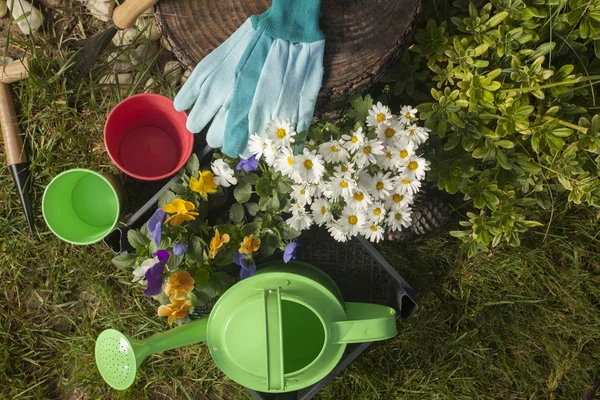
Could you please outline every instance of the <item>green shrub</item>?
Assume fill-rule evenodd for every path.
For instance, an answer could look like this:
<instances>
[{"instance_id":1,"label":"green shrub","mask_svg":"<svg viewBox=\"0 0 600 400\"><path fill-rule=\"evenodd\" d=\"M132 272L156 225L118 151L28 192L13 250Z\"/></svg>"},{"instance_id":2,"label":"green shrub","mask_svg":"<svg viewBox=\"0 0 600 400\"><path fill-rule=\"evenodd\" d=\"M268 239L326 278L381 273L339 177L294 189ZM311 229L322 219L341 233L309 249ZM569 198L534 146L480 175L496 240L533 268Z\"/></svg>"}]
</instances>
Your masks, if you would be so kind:
<instances>
[{"instance_id":1,"label":"green shrub","mask_svg":"<svg viewBox=\"0 0 600 400\"><path fill-rule=\"evenodd\" d=\"M493 0L489 3L457 1L452 4L432 0L425 7L424 26L417 30L414 43L386 79L391 94L424 102L418 106L426 126L439 135L444 150L434 156L430 178L448 193L461 192L477 211L468 213L468 220L460 223L466 230L453 232L473 254L504 242L519 246L519 234L530 227L541 225L534 219L541 209L551 208L555 199L564 195L572 203L600 207L600 201L600 120L594 87L600 80L600 0Z\"/></svg>"}]
</instances>

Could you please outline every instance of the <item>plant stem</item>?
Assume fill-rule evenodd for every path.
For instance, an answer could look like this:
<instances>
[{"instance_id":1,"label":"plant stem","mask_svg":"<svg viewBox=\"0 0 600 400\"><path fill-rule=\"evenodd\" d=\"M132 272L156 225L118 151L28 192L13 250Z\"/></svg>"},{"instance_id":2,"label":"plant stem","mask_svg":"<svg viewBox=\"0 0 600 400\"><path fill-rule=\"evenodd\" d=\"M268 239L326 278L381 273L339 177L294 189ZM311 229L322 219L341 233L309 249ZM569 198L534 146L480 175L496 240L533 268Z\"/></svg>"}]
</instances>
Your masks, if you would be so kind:
<instances>
[{"instance_id":1,"label":"plant stem","mask_svg":"<svg viewBox=\"0 0 600 400\"><path fill-rule=\"evenodd\" d=\"M591 76L584 76L577 78L549 84L534 87L518 88L503 89L496 92L502 93L513 92L515 91L518 92L529 92L534 90L543 89L566 85L570 85L582 82L583 81L600 80L600 75L595 75Z\"/></svg>"},{"instance_id":2,"label":"plant stem","mask_svg":"<svg viewBox=\"0 0 600 400\"><path fill-rule=\"evenodd\" d=\"M550 121L556 121L560 124L567 127L574 129L585 134L587 134L588 129L559 119L551 116L547 115L543 117L543 120Z\"/></svg>"}]
</instances>

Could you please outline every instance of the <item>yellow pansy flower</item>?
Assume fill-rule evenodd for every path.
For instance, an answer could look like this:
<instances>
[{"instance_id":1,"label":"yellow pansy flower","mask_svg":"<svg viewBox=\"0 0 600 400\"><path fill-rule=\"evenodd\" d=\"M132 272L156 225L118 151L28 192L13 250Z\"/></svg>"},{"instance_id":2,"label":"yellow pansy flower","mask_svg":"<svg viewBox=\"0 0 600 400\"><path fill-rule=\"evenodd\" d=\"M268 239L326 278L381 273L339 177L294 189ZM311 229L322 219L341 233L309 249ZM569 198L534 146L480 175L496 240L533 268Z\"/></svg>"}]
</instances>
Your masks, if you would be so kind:
<instances>
[{"instance_id":1,"label":"yellow pansy flower","mask_svg":"<svg viewBox=\"0 0 600 400\"><path fill-rule=\"evenodd\" d=\"M199 193L201 196L206 197L210 193L215 193L217 190L217 185L214 181L214 177L212 171L201 171L199 179L192 177L190 179L190 189L195 192Z\"/></svg>"},{"instance_id":2,"label":"yellow pansy flower","mask_svg":"<svg viewBox=\"0 0 600 400\"><path fill-rule=\"evenodd\" d=\"M170 275L164 290L165 294L170 297L176 300L182 301L186 299L188 294L194 287L195 281L187 271L181 270Z\"/></svg>"},{"instance_id":3,"label":"yellow pansy flower","mask_svg":"<svg viewBox=\"0 0 600 400\"><path fill-rule=\"evenodd\" d=\"M244 238L238 251L243 254L250 254L255 251L256 251L260 248L261 240L258 238L254 238L254 237L253 233L249 235Z\"/></svg>"},{"instance_id":4,"label":"yellow pansy flower","mask_svg":"<svg viewBox=\"0 0 600 400\"><path fill-rule=\"evenodd\" d=\"M178 300L171 298L171 304L167 305L163 305L158 308L158 316L163 317L168 316L168 322L171 326L175 318L184 318L192 306L191 300Z\"/></svg>"},{"instance_id":5,"label":"yellow pansy flower","mask_svg":"<svg viewBox=\"0 0 600 400\"><path fill-rule=\"evenodd\" d=\"M179 198L176 198L170 203L163 206L162 209L166 212L170 214L175 214L168 217L164 224L170 223L171 226L177 226L181 225L185 221L190 221L195 219L195 216L199 216L198 212L193 211L195 208L194 204L188 201L183 200Z\"/></svg>"},{"instance_id":6,"label":"yellow pansy flower","mask_svg":"<svg viewBox=\"0 0 600 400\"><path fill-rule=\"evenodd\" d=\"M215 229L215 236L211 239L210 246L210 250L209 254L210 258L214 259L222 245L229 242L231 237L227 234L220 235L218 229Z\"/></svg>"}]
</instances>

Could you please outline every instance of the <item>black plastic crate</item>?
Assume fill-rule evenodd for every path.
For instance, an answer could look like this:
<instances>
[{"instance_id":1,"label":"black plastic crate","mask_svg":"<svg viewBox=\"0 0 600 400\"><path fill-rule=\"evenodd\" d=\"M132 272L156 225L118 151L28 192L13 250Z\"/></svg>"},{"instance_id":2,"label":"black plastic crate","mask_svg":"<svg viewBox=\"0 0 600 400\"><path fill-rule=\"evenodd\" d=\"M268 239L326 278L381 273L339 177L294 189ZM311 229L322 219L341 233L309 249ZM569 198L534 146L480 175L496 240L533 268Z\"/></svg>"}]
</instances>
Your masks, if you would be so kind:
<instances>
[{"instance_id":1,"label":"black plastic crate","mask_svg":"<svg viewBox=\"0 0 600 400\"><path fill-rule=\"evenodd\" d=\"M387 261L369 241L362 237L356 237L345 243L336 242L324 228L312 228L300 237L301 246L297 249L297 259L315 266L327 273L339 287L345 301L372 303L390 306L395 309L399 320L406 320L418 309L413 288ZM168 189L171 183L180 179L181 172L171 178L138 210L127 218L104 239L105 244L116 253L126 253L130 248L127 238L127 231L131 228L139 228L148 220L155 210L158 200L164 191ZM256 400L308 400L313 398L316 394L373 343L349 344L342 358L338 364L325 378L313 385L299 391L277 394L262 393L247 389ZM194 152L198 155L201 165L207 163L213 150L201 142L195 145ZM208 314L212 307L208 306L194 311L193 318Z\"/></svg>"}]
</instances>

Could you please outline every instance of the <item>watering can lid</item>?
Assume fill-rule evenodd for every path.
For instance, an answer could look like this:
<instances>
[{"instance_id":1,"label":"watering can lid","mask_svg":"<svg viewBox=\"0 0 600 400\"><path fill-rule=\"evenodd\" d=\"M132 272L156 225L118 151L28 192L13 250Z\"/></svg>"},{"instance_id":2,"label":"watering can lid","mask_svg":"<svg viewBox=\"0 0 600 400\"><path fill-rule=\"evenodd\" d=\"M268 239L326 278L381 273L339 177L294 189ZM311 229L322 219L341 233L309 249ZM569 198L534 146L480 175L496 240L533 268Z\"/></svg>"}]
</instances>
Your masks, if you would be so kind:
<instances>
[{"instance_id":1,"label":"watering can lid","mask_svg":"<svg viewBox=\"0 0 600 400\"><path fill-rule=\"evenodd\" d=\"M343 306L333 292L309 277L280 271L259 274L238 283L223 295L212 310L207 329L207 343L217 365L230 377L237 382L252 389L265 392L279 392L307 386L314 382L306 383L311 376L317 377L327 373L336 365L343 352L343 347L334 346L327 351L328 329L325 325L328 316L337 319L346 319ZM321 360L302 371L302 383L296 373L291 381L288 376L309 365L313 359L320 358L330 352L335 353L326 363ZM323 317L322 310L326 309L327 316Z\"/></svg>"}]
</instances>

